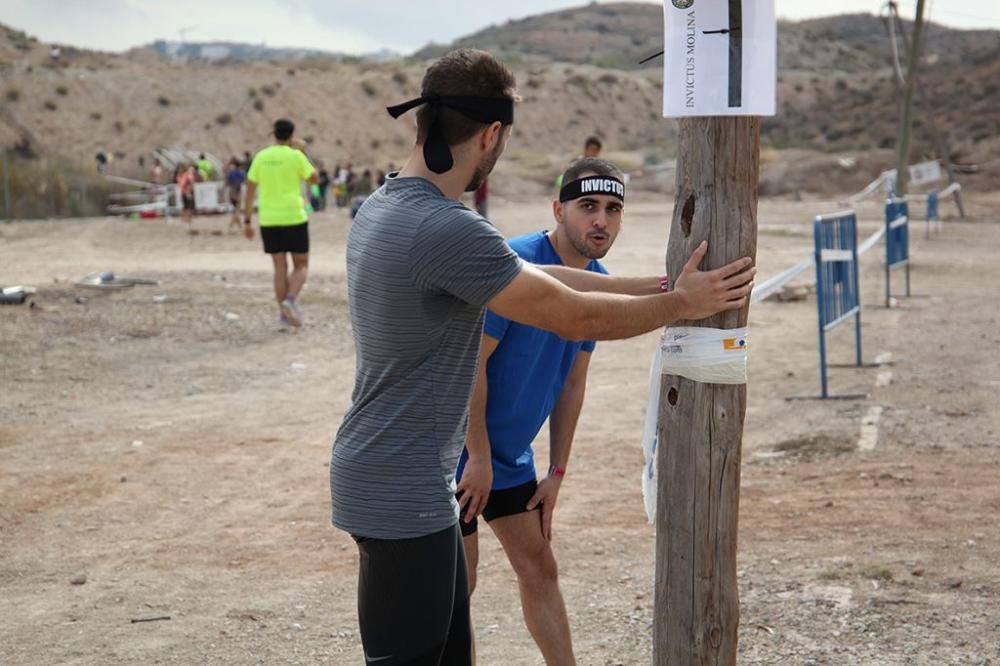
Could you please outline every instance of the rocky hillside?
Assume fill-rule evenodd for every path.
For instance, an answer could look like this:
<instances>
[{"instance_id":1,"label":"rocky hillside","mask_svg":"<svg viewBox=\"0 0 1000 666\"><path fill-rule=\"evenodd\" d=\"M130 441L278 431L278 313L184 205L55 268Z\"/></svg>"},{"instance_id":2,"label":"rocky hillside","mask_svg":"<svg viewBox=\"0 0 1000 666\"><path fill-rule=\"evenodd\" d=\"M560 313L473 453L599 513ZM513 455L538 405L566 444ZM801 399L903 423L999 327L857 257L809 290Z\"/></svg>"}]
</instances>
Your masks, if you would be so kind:
<instances>
[{"instance_id":1,"label":"rocky hillside","mask_svg":"<svg viewBox=\"0 0 1000 666\"><path fill-rule=\"evenodd\" d=\"M515 59L543 62L568 62L620 69L637 69L639 61L663 49L663 20L661 6L642 3L592 3L586 6L538 15L489 27L445 45L432 44L417 52L414 57L425 59L436 57L451 48L462 46L481 48ZM867 14L847 14L833 17L796 22L779 21L778 40L779 70L836 71L850 73L862 73L885 68L890 64L890 48L885 25L879 17ZM984 55L995 54L1000 46L1000 32L957 30L931 23L927 27L927 52L944 64L969 63ZM903 27L907 34L912 31L912 23L905 21ZM656 68L661 63L651 62L645 67Z\"/></svg>"},{"instance_id":2,"label":"rocky hillside","mask_svg":"<svg viewBox=\"0 0 1000 666\"><path fill-rule=\"evenodd\" d=\"M137 172L138 157L162 145L181 145L222 156L254 150L267 143L270 124L278 116L293 117L316 156L331 164L347 161L380 169L404 159L412 140L412 118L390 119L383 107L416 95L431 47L408 59L382 63L308 59L281 61L186 60L166 57L147 48L122 55L64 49L61 63L50 62L48 46L12 29L0 29L0 147L21 146L42 155L62 155L78 161L91 160L98 150L115 154L114 170ZM656 5L622 4L595 5L537 16L476 33L457 42L501 52L515 70L522 96L515 133L497 179L545 188L591 133L603 136L609 155L630 169L671 159L675 154L676 122L660 117L662 72L657 66L635 68L637 60L662 48L660 9ZM782 166L781 181L765 178L770 193L800 190L839 192L862 186L892 161L897 115L895 86L882 24L877 17L856 15L779 25L778 116L766 119L762 138L769 164ZM928 122L932 117L948 138L954 159L971 162L997 158L1000 146L1000 32L959 31L931 25L923 81L925 93L915 121L914 160L934 156ZM786 158L803 167L789 169Z\"/></svg>"}]
</instances>

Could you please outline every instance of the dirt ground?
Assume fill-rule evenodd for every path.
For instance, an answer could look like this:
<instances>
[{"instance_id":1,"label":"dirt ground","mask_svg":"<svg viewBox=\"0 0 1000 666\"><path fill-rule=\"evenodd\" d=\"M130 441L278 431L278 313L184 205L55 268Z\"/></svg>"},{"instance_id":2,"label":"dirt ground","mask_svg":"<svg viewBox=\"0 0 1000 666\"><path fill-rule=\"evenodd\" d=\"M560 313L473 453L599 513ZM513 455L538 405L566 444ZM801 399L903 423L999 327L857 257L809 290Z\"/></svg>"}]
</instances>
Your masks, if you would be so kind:
<instances>
[{"instance_id":1,"label":"dirt ground","mask_svg":"<svg viewBox=\"0 0 1000 666\"><path fill-rule=\"evenodd\" d=\"M277 333L267 260L257 245L223 233L225 220L199 217L197 237L162 221L108 219L0 224L0 283L36 285L36 307L0 306L0 664L357 664L362 662L355 610L357 552L349 537L329 525L328 466L332 437L350 400L354 361L343 272L348 217L336 210L314 217L312 273L303 301L309 323L298 333ZM864 358L880 367L832 369L831 391L870 394L868 400L787 402L785 398L819 391L815 300L759 303L752 308L749 400L744 439L739 555L741 664L1000 664L1000 531L1000 414L995 397L1000 389L1000 264L1000 196L978 196L969 201L970 218L960 223L948 203L943 231L925 241L921 222L912 230L913 296L894 309L882 308L881 245L862 260ZM631 341L599 344L592 366L588 395L556 517L554 542L580 664L650 664L655 534L642 509L640 437L654 333ZM479 588L472 602L481 665L542 663L522 621L514 577L494 537L482 530ZM833 201L762 201L758 261L764 278L811 253L811 217L842 207ZM630 203L624 232L606 261L613 272L627 276L660 272L670 203L649 199ZM494 201L495 222L508 235L549 226L549 205L538 202ZM100 270L154 277L161 284L105 293L72 286L76 278ZM852 331L848 325L830 337L831 362L852 362ZM859 209L863 236L880 224L880 207L872 202ZM537 448L546 460L546 433Z\"/></svg>"}]
</instances>

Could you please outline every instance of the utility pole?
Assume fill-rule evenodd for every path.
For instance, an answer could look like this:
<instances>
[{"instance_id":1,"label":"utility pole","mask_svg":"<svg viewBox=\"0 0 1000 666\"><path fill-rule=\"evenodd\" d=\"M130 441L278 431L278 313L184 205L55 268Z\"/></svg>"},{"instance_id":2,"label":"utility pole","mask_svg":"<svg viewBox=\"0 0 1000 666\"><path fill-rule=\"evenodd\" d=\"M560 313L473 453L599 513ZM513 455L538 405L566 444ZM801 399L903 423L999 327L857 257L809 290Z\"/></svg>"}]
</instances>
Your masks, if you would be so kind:
<instances>
[{"instance_id":1,"label":"utility pole","mask_svg":"<svg viewBox=\"0 0 1000 666\"><path fill-rule=\"evenodd\" d=\"M934 116L933 101L933 91L928 92L926 87L918 77L916 83L916 92L921 102L925 107L927 123L935 151L944 164L950 185L957 182L955 171L950 159L950 150L947 142ZM889 21L894 21L904 48L909 49L910 44L895 3L890 3L890 12ZM960 188L954 191L953 199L959 212L959 217L965 219L965 211ZM897 93L900 93L900 81L895 78ZM887 25L890 33L890 37L894 38L895 32ZM927 35L923 34L926 41Z\"/></svg>"},{"instance_id":2,"label":"utility pole","mask_svg":"<svg viewBox=\"0 0 1000 666\"><path fill-rule=\"evenodd\" d=\"M746 385L702 383L667 373L662 377L658 432L657 517L654 630L654 664L658 666L719 665L735 665L739 611L736 560L742 435L746 404ZM693 117L680 119L675 207L669 236L667 275L678 276L694 248L703 240L708 240L708 253L701 269L708 270L756 253L760 131L761 118L757 116ZM674 324L728 329L746 326L750 302L741 309L722 313L698 322L678 322Z\"/></svg>"},{"instance_id":3,"label":"utility pole","mask_svg":"<svg viewBox=\"0 0 1000 666\"><path fill-rule=\"evenodd\" d=\"M912 124L912 104L918 74L923 26L924 0L917 0L916 14L913 37L908 60L908 69L905 81L905 89L901 112L895 191L897 197L905 197L908 181L908 166L910 151L910 139Z\"/></svg>"}]
</instances>

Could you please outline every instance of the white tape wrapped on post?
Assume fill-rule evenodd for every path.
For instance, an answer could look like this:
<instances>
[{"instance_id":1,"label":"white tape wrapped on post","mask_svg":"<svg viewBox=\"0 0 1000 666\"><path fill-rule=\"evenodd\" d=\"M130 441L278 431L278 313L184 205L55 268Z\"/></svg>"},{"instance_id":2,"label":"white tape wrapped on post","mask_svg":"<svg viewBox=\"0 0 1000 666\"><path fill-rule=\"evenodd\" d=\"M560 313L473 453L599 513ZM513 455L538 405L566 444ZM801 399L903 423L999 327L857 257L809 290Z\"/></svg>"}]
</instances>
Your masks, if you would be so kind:
<instances>
[{"instance_id":1,"label":"white tape wrapped on post","mask_svg":"<svg viewBox=\"0 0 1000 666\"><path fill-rule=\"evenodd\" d=\"M642 439L642 446L644 457L644 464L641 481L643 500L648 522L652 525L656 514L656 495L657 491L656 470L656 453L658 437L659 403L662 375L662 337L661 342L656 346L651 363L647 404Z\"/></svg>"},{"instance_id":2,"label":"white tape wrapped on post","mask_svg":"<svg viewBox=\"0 0 1000 666\"><path fill-rule=\"evenodd\" d=\"M665 329L651 362L648 394L642 440L644 460L641 483L644 506L649 524L653 523L656 513L657 483L656 457L658 441L660 392L663 374L674 374L705 383L745 384L747 380L746 370L748 343L746 328L718 329L699 327L678 327Z\"/></svg>"},{"instance_id":3,"label":"white tape wrapped on post","mask_svg":"<svg viewBox=\"0 0 1000 666\"><path fill-rule=\"evenodd\" d=\"M665 329L662 345L662 373L682 376L698 382L721 384L745 384L747 380L747 357L748 345L746 328L720 329L701 327L675 327Z\"/></svg>"}]
</instances>

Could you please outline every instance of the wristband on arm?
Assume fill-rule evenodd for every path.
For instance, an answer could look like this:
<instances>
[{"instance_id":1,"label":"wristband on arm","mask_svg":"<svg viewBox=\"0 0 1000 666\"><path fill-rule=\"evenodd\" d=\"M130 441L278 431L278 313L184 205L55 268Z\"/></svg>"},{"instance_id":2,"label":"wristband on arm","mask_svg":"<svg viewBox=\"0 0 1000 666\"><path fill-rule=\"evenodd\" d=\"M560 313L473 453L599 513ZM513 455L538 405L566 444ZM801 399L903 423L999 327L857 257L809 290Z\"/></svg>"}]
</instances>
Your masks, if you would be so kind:
<instances>
[{"instance_id":1,"label":"wristband on arm","mask_svg":"<svg viewBox=\"0 0 1000 666\"><path fill-rule=\"evenodd\" d=\"M548 475L549 476L565 477L566 469L553 464L549 466Z\"/></svg>"},{"instance_id":2,"label":"wristband on arm","mask_svg":"<svg viewBox=\"0 0 1000 666\"><path fill-rule=\"evenodd\" d=\"M669 275L665 274L659 275L659 283L661 292L666 292L670 291Z\"/></svg>"}]
</instances>

